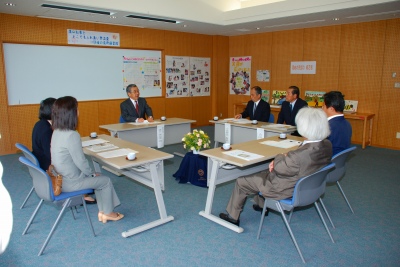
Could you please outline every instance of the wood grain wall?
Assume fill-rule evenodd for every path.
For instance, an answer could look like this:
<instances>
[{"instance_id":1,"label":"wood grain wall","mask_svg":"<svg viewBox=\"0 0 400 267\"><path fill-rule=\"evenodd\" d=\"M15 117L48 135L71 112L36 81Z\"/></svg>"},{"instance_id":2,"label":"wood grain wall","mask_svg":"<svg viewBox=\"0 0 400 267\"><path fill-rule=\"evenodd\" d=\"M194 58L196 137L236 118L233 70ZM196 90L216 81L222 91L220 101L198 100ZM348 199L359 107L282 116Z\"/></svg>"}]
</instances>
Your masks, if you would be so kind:
<instances>
[{"instance_id":1,"label":"wood grain wall","mask_svg":"<svg viewBox=\"0 0 400 267\"><path fill-rule=\"evenodd\" d=\"M372 144L376 146L400 149L400 139L396 139L396 132L400 132L400 121L396 107L400 100L400 89L394 89L394 82L400 82L400 54L398 46L400 42L400 19L354 24L228 37L136 28L69 21L45 19L4 14L0 14L0 41L35 44L65 45L67 41L66 30L71 28L92 31L119 32L121 40L121 48L162 50L163 55L180 56L211 57L211 97L178 98L165 98L165 91L161 97L147 99L154 111L156 118L161 116L186 118L197 120L196 126L208 125L208 120L217 115L223 118L233 116L233 103L248 102L249 96L229 95L229 56L252 56L252 85L258 85L267 90L284 90L291 85L300 86L302 98L305 90L315 90L322 91L339 90L343 92L347 99L359 100L359 112L371 112L377 114L374 121ZM8 106L2 45L0 47L0 154L16 153L14 145L17 141L31 147L31 130L38 117L38 105ZM117 122L120 114L119 105L122 100L89 101L79 102L80 116L78 130L83 137L93 131L108 133L98 128L99 125ZM290 75L290 61L302 61L317 60L317 75ZM270 70L271 78L270 82L256 82L256 70L265 69ZM353 142L361 143L361 121L351 121L354 130ZM397 78L392 77L393 72L397 72Z\"/></svg>"}]
</instances>

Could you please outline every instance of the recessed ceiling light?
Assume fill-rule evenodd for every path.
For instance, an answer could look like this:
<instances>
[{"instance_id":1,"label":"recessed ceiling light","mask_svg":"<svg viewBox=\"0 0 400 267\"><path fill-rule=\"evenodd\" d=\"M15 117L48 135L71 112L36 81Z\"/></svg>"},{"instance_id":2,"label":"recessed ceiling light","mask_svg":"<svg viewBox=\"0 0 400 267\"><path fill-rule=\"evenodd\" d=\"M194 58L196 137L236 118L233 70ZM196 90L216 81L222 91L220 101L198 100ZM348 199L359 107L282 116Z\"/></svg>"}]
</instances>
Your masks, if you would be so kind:
<instances>
[{"instance_id":1,"label":"recessed ceiling light","mask_svg":"<svg viewBox=\"0 0 400 267\"><path fill-rule=\"evenodd\" d=\"M341 19L338 18L334 18L331 20L337 21Z\"/></svg>"},{"instance_id":2,"label":"recessed ceiling light","mask_svg":"<svg viewBox=\"0 0 400 267\"><path fill-rule=\"evenodd\" d=\"M256 27L256 30L260 30L260 27Z\"/></svg>"},{"instance_id":3,"label":"recessed ceiling light","mask_svg":"<svg viewBox=\"0 0 400 267\"><path fill-rule=\"evenodd\" d=\"M6 6L17 6L15 4L11 3L5 3Z\"/></svg>"},{"instance_id":4,"label":"recessed ceiling light","mask_svg":"<svg viewBox=\"0 0 400 267\"><path fill-rule=\"evenodd\" d=\"M187 26L188 25L184 25L182 26L186 28Z\"/></svg>"},{"instance_id":5,"label":"recessed ceiling light","mask_svg":"<svg viewBox=\"0 0 400 267\"><path fill-rule=\"evenodd\" d=\"M110 18L114 19L118 17L115 16L110 16Z\"/></svg>"}]
</instances>

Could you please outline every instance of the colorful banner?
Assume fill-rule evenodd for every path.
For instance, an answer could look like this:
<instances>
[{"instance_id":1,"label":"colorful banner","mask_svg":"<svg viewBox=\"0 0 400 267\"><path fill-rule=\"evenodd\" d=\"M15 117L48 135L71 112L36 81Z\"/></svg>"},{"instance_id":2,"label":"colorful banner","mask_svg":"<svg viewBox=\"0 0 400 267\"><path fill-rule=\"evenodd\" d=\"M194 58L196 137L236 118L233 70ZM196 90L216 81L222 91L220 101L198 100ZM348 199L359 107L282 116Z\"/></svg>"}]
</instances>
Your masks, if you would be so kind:
<instances>
[{"instance_id":1,"label":"colorful banner","mask_svg":"<svg viewBox=\"0 0 400 267\"><path fill-rule=\"evenodd\" d=\"M120 47L120 38L119 33L96 32L92 31L77 30L71 29L67 29L68 44L83 45L105 46Z\"/></svg>"},{"instance_id":2,"label":"colorful banner","mask_svg":"<svg viewBox=\"0 0 400 267\"><path fill-rule=\"evenodd\" d=\"M251 73L251 56L246 56L242 57L230 57L230 71L231 75L230 80L230 94L245 95L250 95Z\"/></svg>"}]
</instances>

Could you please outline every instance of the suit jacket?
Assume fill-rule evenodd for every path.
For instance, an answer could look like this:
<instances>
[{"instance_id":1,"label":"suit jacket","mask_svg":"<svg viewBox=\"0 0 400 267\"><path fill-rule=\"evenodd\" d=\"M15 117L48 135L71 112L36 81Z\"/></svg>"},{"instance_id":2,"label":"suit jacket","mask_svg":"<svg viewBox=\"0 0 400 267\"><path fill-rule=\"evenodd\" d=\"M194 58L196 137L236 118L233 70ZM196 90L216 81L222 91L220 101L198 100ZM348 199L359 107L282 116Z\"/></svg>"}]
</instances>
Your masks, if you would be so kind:
<instances>
[{"instance_id":1,"label":"suit jacket","mask_svg":"<svg viewBox=\"0 0 400 267\"><path fill-rule=\"evenodd\" d=\"M53 131L51 126L49 122L44 119L40 119L35 125L32 132L32 152L39 162L40 167L44 170L47 170L51 163L50 145Z\"/></svg>"},{"instance_id":2,"label":"suit jacket","mask_svg":"<svg viewBox=\"0 0 400 267\"><path fill-rule=\"evenodd\" d=\"M332 146L329 140L326 139L319 142L307 143L301 146L296 150L288 152L286 156L282 154L277 155L274 160L274 168L272 172L267 172L264 184L260 189L260 191L264 197L276 199L284 199L292 196L295 185L300 178L311 174L325 166L331 162L332 152Z\"/></svg>"},{"instance_id":3,"label":"suit jacket","mask_svg":"<svg viewBox=\"0 0 400 267\"><path fill-rule=\"evenodd\" d=\"M330 136L328 138L331 142L332 143L333 155L335 155L340 152L350 147L351 141L352 132L352 128L350 124L344 117L345 116L339 116L329 120L329 124L331 132Z\"/></svg>"},{"instance_id":4,"label":"suit jacket","mask_svg":"<svg viewBox=\"0 0 400 267\"><path fill-rule=\"evenodd\" d=\"M127 99L120 104L121 114L123 118L126 122L135 122L137 118L142 118L146 119L146 116L153 116L151 107L147 104L146 99L144 98L139 97L138 99L139 111L139 115L136 111L135 107L130 98Z\"/></svg>"},{"instance_id":5,"label":"suit jacket","mask_svg":"<svg viewBox=\"0 0 400 267\"><path fill-rule=\"evenodd\" d=\"M281 111L279 113L277 123L281 123L279 124L285 123L288 125L296 126L295 122L295 118L297 114L298 111L302 108L308 105L306 101L305 101L300 98L298 98L294 106L292 112L290 108L290 102L286 101L282 103Z\"/></svg>"},{"instance_id":6,"label":"suit jacket","mask_svg":"<svg viewBox=\"0 0 400 267\"><path fill-rule=\"evenodd\" d=\"M247 104L246 108L241 114L243 119L244 118L250 117L250 120L255 120L264 122L268 122L270 115L270 107L269 103L268 103L263 100L261 98L256 108L254 115L253 114L253 108L255 103L254 102L250 100Z\"/></svg>"}]
</instances>

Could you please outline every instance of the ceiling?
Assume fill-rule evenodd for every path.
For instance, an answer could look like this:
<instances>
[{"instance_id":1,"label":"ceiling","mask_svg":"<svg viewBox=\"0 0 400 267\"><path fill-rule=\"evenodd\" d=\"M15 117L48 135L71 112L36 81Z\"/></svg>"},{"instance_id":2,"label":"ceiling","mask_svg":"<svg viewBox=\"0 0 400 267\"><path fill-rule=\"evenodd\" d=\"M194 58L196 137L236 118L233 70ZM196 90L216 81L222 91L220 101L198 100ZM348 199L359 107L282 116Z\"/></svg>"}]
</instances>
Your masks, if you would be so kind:
<instances>
[{"instance_id":1,"label":"ceiling","mask_svg":"<svg viewBox=\"0 0 400 267\"><path fill-rule=\"evenodd\" d=\"M78 21L117 25L203 34L230 36L303 28L318 27L389 19L400 18L400 0L268 0L148 0L144 1L134 0L65 0L61 1L53 0L0 0L0 13ZM73 11L62 9L42 7L43 4L79 9L110 12L106 14L95 14L80 10ZM161 19L177 21L179 23L173 23L125 17L129 15L142 16L154 19Z\"/></svg>"}]
</instances>

